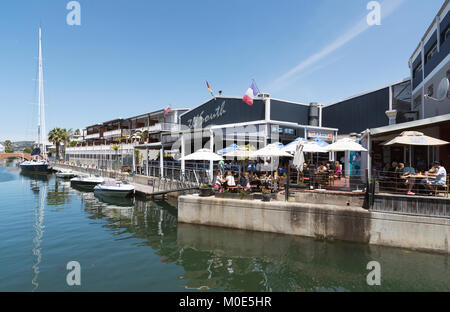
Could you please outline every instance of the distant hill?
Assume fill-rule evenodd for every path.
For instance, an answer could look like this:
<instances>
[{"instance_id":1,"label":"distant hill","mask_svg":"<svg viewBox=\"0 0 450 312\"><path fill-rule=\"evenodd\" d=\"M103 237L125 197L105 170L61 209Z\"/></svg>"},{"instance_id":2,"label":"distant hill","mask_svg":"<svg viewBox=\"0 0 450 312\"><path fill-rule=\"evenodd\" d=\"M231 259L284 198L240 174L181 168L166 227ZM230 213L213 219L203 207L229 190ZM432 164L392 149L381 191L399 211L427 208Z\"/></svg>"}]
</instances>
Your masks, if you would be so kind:
<instances>
[{"instance_id":1,"label":"distant hill","mask_svg":"<svg viewBox=\"0 0 450 312\"><path fill-rule=\"evenodd\" d=\"M11 148L16 152L21 152L26 148L33 148L34 142L35 141L18 141L16 142L11 142ZM5 143L4 142L0 142L4 147L5 145Z\"/></svg>"}]
</instances>

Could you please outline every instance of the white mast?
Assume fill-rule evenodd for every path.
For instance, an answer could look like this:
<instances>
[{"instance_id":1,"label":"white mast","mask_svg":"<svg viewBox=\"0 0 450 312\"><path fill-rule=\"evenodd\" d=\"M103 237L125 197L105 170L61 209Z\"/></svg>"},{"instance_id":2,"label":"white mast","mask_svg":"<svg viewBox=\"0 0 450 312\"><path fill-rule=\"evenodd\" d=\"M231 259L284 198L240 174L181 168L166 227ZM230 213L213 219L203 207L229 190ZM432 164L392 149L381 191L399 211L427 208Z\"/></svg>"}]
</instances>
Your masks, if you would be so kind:
<instances>
[{"instance_id":1,"label":"white mast","mask_svg":"<svg viewBox=\"0 0 450 312\"><path fill-rule=\"evenodd\" d=\"M38 141L37 143L43 154L45 154L45 145L47 141L46 137L45 118L45 106L44 97L43 76L42 53L42 36L41 27L39 27L39 54L38 77Z\"/></svg>"}]
</instances>

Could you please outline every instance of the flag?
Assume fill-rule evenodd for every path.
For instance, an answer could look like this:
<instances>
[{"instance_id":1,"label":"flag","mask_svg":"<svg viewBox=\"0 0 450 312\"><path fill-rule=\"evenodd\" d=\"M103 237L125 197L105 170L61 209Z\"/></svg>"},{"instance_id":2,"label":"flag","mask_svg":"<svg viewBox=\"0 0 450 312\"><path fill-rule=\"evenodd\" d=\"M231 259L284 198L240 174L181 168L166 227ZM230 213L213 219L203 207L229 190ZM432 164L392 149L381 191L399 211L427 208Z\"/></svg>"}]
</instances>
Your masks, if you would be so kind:
<instances>
[{"instance_id":1,"label":"flag","mask_svg":"<svg viewBox=\"0 0 450 312\"><path fill-rule=\"evenodd\" d=\"M164 110L164 116L166 116L171 110L170 106L166 106L168 107Z\"/></svg>"},{"instance_id":2,"label":"flag","mask_svg":"<svg viewBox=\"0 0 450 312\"><path fill-rule=\"evenodd\" d=\"M215 98L215 97L212 90L209 85L208 81L206 81L206 84L209 91L214 98Z\"/></svg>"},{"instance_id":3,"label":"flag","mask_svg":"<svg viewBox=\"0 0 450 312\"><path fill-rule=\"evenodd\" d=\"M252 81L252 83L250 87L248 89L243 98L243 101L249 105L250 106L254 105L253 104L254 97L256 97L259 93L259 91L254 81Z\"/></svg>"}]
</instances>

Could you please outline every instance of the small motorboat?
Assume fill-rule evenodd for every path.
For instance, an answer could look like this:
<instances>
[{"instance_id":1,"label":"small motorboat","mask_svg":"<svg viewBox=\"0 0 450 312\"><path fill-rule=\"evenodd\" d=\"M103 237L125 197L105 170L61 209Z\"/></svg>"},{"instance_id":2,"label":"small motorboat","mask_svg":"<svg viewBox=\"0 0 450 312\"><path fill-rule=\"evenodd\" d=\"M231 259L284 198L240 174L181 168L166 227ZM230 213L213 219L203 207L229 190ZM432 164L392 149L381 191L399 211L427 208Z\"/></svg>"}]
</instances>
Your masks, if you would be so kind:
<instances>
[{"instance_id":1,"label":"small motorboat","mask_svg":"<svg viewBox=\"0 0 450 312\"><path fill-rule=\"evenodd\" d=\"M134 192L135 188L133 185L126 183L128 182L116 181L106 181L100 184L99 184L94 187L94 194L107 196L124 198Z\"/></svg>"},{"instance_id":2,"label":"small motorboat","mask_svg":"<svg viewBox=\"0 0 450 312\"><path fill-rule=\"evenodd\" d=\"M76 177L71 179L70 182L72 187L84 189L93 190L95 186L104 182L104 178L96 176L82 175Z\"/></svg>"},{"instance_id":3,"label":"small motorboat","mask_svg":"<svg viewBox=\"0 0 450 312\"><path fill-rule=\"evenodd\" d=\"M56 176L56 177L64 179L70 179L78 176L78 173L75 172L71 170L67 170L63 169L61 170L55 174Z\"/></svg>"}]
</instances>

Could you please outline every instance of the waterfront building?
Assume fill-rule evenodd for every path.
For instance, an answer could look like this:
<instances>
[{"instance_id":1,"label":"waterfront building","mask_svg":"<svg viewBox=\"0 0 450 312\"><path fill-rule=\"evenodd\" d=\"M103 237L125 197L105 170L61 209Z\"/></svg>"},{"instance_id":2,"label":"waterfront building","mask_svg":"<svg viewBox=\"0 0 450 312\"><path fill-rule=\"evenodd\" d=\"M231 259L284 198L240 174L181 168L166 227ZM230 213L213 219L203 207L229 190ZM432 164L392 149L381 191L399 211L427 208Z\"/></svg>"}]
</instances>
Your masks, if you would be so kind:
<instances>
[{"instance_id":1,"label":"waterfront building","mask_svg":"<svg viewBox=\"0 0 450 312\"><path fill-rule=\"evenodd\" d=\"M174 108L167 112L161 110L128 118L121 118L89 126L82 130L83 140L76 147L66 148L66 162L72 163L78 165L87 166L104 169L123 170L131 171L142 165L139 157L136 163L136 150L144 149L149 146L155 146L160 147L163 135L172 131L178 129L178 122L180 114L185 112L189 109L178 109Z\"/></svg>"},{"instance_id":2,"label":"waterfront building","mask_svg":"<svg viewBox=\"0 0 450 312\"><path fill-rule=\"evenodd\" d=\"M411 121L417 119L415 112L411 111L411 79L404 79L404 80L394 83L332 103L323 107L323 125L327 127L339 128L339 135L348 135L352 133L359 133L369 128L379 127Z\"/></svg>"},{"instance_id":3,"label":"waterfront building","mask_svg":"<svg viewBox=\"0 0 450 312\"><path fill-rule=\"evenodd\" d=\"M272 98L267 94L260 94L253 100L253 105L249 106L239 97L230 97L220 96L209 100L185 113L180 116L181 156L187 155L192 152L201 148L209 148L216 152L232 144L243 145L252 145L256 148L261 148L271 143L278 142L285 144L292 142L297 138L313 139L317 138L330 143L335 142L337 136L338 128L322 127L322 107L316 103L306 104ZM183 160L181 165L183 171L185 165ZM209 167L212 176L212 162Z\"/></svg>"},{"instance_id":4,"label":"waterfront building","mask_svg":"<svg viewBox=\"0 0 450 312\"><path fill-rule=\"evenodd\" d=\"M436 97L436 93L441 80L446 77L450 79L450 1L446 0L412 54L409 60L409 66L411 74L412 88L412 106L411 110L417 112L417 119L421 119L433 117L450 113L450 98L448 98L441 103L425 96L428 95L432 97Z\"/></svg>"},{"instance_id":5,"label":"waterfront building","mask_svg":"<svg viewBox=\"0 0 450 312\"><path fill-rule=\"evenodd\" d=\"M5 148L1 143L0 146L0 153L5 153Z\"/></svg>"}]
</instances>

